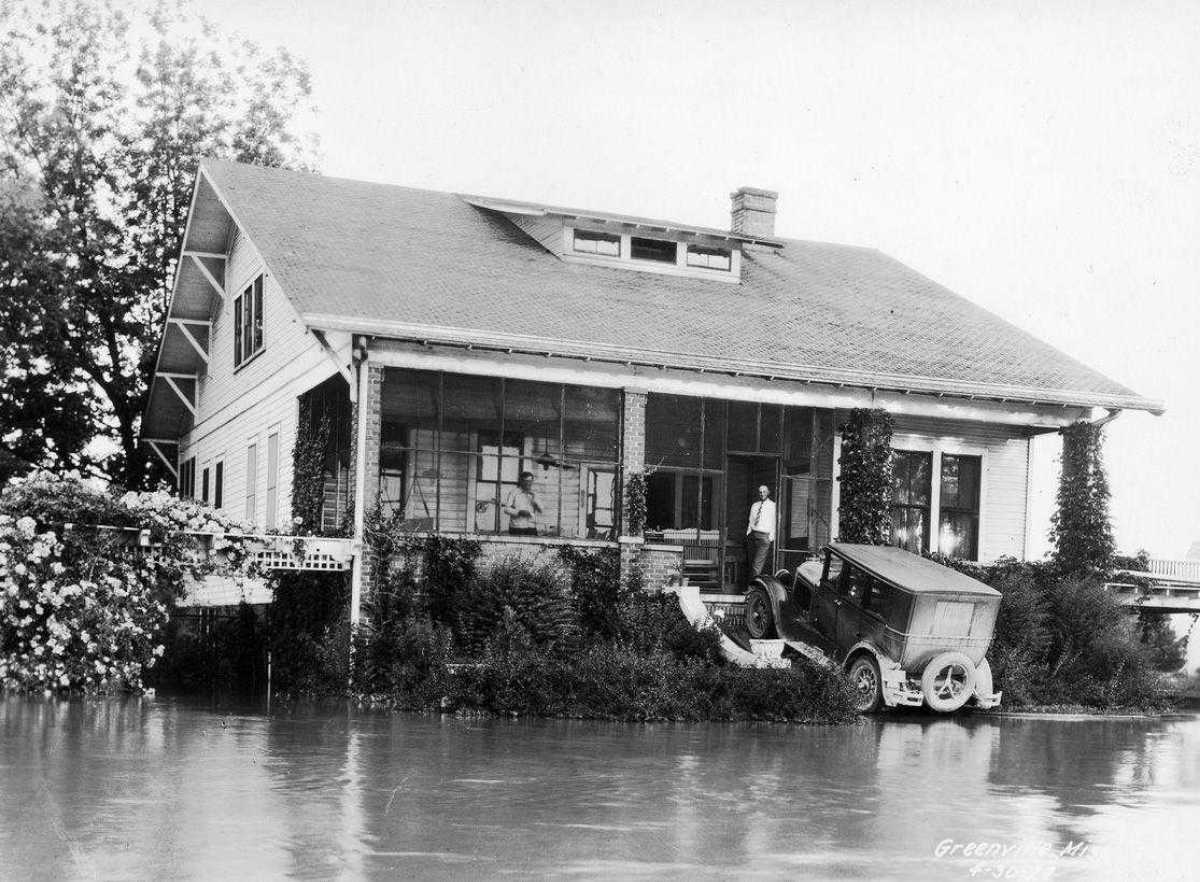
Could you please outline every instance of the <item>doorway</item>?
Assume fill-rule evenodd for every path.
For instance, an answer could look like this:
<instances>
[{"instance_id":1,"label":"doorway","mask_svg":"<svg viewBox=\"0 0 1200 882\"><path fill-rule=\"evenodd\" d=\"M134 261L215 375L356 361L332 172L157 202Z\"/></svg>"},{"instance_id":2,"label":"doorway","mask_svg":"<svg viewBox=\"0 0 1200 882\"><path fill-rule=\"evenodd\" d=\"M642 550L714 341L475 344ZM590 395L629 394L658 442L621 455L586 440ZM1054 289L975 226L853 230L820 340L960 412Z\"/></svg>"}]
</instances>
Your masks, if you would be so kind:
<instances>
[{"instance_id":1,"label":"doorway","mask_svg":"<svg viewBox=\"0 0 1200 882\"><path fill-rule=\"evenodd\" d=\"M741 593L746 587L749 563L746 545L746 528L751 507L758 499L758 486L764 485L770 488L772 500L776 501L778 518L779 480L779 460L778 456L737 454L726 457L726 498L724 560L724 590L728 593ZM764 570L774 572L777 552L776 543L772 544ZM778 538L778 522L775 533Z\"/></svg>"}]
</instances>

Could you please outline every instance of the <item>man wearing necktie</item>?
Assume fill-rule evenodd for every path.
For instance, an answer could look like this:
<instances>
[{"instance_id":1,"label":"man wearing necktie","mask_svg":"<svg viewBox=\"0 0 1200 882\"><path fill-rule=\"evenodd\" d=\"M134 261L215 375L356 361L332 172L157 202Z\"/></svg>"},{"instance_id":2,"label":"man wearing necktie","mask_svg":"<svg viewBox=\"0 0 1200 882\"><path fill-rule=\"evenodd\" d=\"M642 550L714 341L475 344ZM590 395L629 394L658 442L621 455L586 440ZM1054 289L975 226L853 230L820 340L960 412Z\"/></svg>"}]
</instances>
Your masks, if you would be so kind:
<instances>
[{"instance_id":1,"label":"man wearing necktie","mask_svg":"<svg viewBox=\"0 0 1200 882\"><path fill-rule=\"evenodd\" d=\"M770 490L765 484L758 488L759 500L752 505L746 533L749 568L748 581L760 574L767 560L769 550L775 538L776 512L776 504L769 498Z\"/></svg>"}]
</instances>

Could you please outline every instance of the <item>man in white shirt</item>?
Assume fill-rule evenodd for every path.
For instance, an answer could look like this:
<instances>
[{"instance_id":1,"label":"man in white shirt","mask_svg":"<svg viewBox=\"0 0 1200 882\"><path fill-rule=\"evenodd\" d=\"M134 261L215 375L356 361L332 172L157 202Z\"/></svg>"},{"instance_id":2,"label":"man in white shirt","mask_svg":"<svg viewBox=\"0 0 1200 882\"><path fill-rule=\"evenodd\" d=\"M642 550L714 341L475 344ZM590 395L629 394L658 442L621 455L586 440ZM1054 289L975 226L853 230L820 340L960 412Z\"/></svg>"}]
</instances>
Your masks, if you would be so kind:
<instances>
[{"instance_id":1,"label":"man in white shirt","mask_svg":"<svg viewBox=\"0 0 1200 882\"><path fill-rule=\"evenodd\" d=\"M533 490L533 474L527 471L521 473L518 487L512 489L505 498L502 509L509 517L509 533L513 535L526 535L537 536L535 515L542 513L542 508Z\"/></svg>"},{"instance_id":2,"label":"man in white shirt","mask_svg":"<svg viewBox=\"0 0 1200 882\"><path fill-rule=\"evenodd\" d=\"M767 560L769 550L775 538L776 520L776 504L770 498L770 490L765 484L758 488L759 500L751 506L746 534L747 540L747 557L749 565L748 582L760 574Z\"/></svg>"}]
</instances>

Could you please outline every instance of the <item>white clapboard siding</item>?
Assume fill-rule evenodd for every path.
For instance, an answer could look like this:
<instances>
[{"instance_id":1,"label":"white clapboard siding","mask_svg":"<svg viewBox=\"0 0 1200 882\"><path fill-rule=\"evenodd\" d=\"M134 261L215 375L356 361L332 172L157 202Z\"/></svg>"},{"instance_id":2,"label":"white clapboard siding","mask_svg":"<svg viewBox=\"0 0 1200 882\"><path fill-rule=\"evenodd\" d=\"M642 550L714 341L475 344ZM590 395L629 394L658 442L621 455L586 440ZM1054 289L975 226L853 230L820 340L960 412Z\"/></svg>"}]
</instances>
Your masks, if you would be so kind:
<instances>
[{"instance_id":1,"label":"white clapboard siding","mask_svg":"<svg viewBox=\"0 0 1200 882\"><path fill-rule=\"evenodd\" d=\"M279 434L276 519L276 527L286 528L291 520L292 457L297 427L298 396L327 378L336 370L313 336L307 332L274 277L265 271L262 261L249 239L237 235L230 250L225 282L229 296L214 315L208 371L199 383L197 420L192 430L181 439L180 460L196 456L198 495L200 470L206 461L224 459L223 513L238 519L246 518L248 446L253 442L257 447L255 509L252 520L260 527L266 526L268 438L274 431ZM233 365L233 299L261 273L265 273L263 299L263 350L239 369Z\"/></svg>"}]
</instances>

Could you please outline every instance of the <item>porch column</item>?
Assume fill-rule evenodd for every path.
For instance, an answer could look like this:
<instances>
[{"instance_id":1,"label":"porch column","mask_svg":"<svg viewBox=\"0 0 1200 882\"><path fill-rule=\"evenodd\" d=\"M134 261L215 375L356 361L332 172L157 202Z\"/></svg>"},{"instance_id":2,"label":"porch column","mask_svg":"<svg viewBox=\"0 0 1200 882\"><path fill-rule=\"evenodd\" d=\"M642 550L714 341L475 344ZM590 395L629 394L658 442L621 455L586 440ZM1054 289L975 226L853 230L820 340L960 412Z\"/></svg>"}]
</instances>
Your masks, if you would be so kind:
<instances>
[{"instance_id":1,"label":"porch column","mask_svg":"<svg viewBox=\"0 0 1200 882\"><path fill-rule=\"evenodd\" d=\"M640 571L640 561L644 539L641 534L630 535L630 516L627 490L631 475L643 472L645 467L645 420L647 393L644 389L624 388L623 393L621 436L621 502L620 577L623 584L629 584L631 578Z\"/></svg>"},{"instance_id":2,"label":"porch column","mask_svg":"<svg viewBox=\"0 0 1200 882\"><path fill-rule=\"evenodd\" d=\"M352 407L354 430L349 480L353 495L354 527L354 556L351 586L350 621L352 626L358 624L363 598L371 594L376 576L374 562L364 541L365 516L376 504L379 487L378 482L381 436L381 414L383 367L368 363L364 349L364 357L358 364L358 393Z\"/></svg>"}]
</instances>

